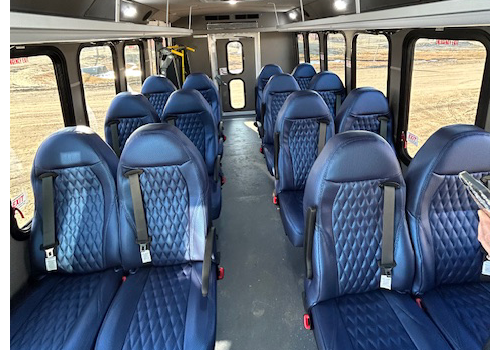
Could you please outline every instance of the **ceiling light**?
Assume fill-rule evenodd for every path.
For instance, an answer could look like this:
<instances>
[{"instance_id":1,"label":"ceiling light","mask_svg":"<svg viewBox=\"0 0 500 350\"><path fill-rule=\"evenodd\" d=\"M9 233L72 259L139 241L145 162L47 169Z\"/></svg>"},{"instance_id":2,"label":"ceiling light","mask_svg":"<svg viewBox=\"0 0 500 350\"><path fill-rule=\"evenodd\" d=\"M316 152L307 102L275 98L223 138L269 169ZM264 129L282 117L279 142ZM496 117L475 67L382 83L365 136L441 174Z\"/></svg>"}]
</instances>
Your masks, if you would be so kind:
<instances>
[{"instance_id":1,"label":"ceiling light","mask_svg":"<svg viewBox=\"0 0 500 350\"><path fill-rule=\"evenodd\" d=\"M136 16L137 14L137 9L133 6L128 6L124 8L123 13L124 17L132 18Z\"/></svg>"},{"instance_id":2,"label":"ceiling light","mask_svg":"<svg viewBox=\"0 0 500 350\"><path fill-rule=\"evenodd\" d=\"M347 2L344 0L335 0L334 5L335 9L338 11L345 11L347 8Z\"/></svg>"},{"instance_id":3,"label":"ceiling light","mask_svg":"<svg viewBox=\"0 0 500 350\"><path fill-rule=\"evenodd\" d=\"M233 0L231 0L227 2L231 5L236 5L237 3L237 1Z\"/></svg>"},{"instance_id":4,"label":"ceiling light","mask_svg":"<svg viewBox=\"0 0 500 350\"><path fill-rule=\"evenodd\" d=\"M296 20L298 15L297 16L297 12L293 11L292 11L288 13L289 18L292 20Z\"/></svg>"}]
</instances>

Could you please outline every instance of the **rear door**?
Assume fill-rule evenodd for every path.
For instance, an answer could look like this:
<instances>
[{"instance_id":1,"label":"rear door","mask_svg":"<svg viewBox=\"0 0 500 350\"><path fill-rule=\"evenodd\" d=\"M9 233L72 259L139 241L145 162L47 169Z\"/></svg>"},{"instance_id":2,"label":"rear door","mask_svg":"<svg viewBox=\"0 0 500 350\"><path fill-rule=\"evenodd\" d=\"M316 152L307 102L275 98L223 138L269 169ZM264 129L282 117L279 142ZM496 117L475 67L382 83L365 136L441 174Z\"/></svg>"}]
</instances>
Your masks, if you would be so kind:
<instances>
[{"instance_id":1,"label":"rear door","mask_svg":"<svg viewBox=\"0 0 500 350\"><path fill-rule=\"evenodd\" d=\"M243 36L229 39L227 38L216 38L217 74L220 77L219 84L223 112L227 115L229 113L254 111L255 107L255 91L254 91L256 76L255 51L255 39L252 37L246 37Z\"/></svg>"}]
</instances>

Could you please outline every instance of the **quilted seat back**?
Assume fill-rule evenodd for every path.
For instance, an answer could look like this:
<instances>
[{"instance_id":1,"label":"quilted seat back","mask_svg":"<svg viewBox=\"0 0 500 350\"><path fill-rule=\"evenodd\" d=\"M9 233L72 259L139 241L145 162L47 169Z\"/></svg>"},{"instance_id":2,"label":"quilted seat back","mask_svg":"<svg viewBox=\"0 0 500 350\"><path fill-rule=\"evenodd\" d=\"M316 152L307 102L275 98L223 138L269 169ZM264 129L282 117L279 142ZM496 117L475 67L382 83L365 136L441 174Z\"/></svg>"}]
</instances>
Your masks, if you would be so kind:
<instances>
[{"instance_id":1,"label":"quilted seat back","mask_svg":"<svg viewBox=\"0 0 500 350\"><path fill-rule=\"evenodd\" d=\"M167 78L161 75L154 75L147 77L142 86L141 93L148 98L149 102L153 105L157 114L161 115L165 105L169 97L173 92L177 90L174 84Z\"/></svg>"},{"instance_id":2,"label":"quilted seat back","mask_svg":"<svg viewBox=\"0 0 500 350\"><path fill-rule=\"evenodd\" d=\"M329 139L334 133L334 122L327 106L321 97L316 92L308 90L293 92L287 99L279 113L276 122L275 131L280 133L278 165L278 180L276 180L276 189L277 193L286 190L303 190L310 170L318 155L318 145L320 122L327 122L326 139Z\"/></svg>"},{"instance_id":3,"label":"quilted seat back","mask_svg":"<svg viewBox=\"0 0 500 350\"><path fill-rule=\"evenodd\" d=\"M56 174L53 180L55 223L55 232L58 245L56 249L57 261L57 272L70 273L86 273L103 270L112 267L121 266L118 245L118 216L116 186L116 172L118 160L111 148L96 134L89 127L80 126L63 128L43 141L36 154L31 175L31 179L35 201L35 209L31 233L31 260L34 271L45 272L44 252L41 248L43 237L43 206L42 183L40 176L49 173Z\"/></svg>"},{"instance_id":4,"label":"quilted seat back","mask_svg":"<svg viewBox=\"0 0 500 350\"><path fill-rule=\"evenodd\" d=\"M388 142L393 148L392 134L393 136L393 119L387 99L382 92L370 87L365 87L352 90L347 96L342 105L335 118L336 127L338 133L350 130L365 130L380 134L380 118L388 118L387 127Z\"/></svg>"},{"instance_id":5,"label":"quilted seat back","mask_svg":"<svg viewBox=\"0 0 500 350\"><path fill-rule=\"evenodd\" d=\"M326 70L315 75L311 80L309 85L309 89L313 90L319 93L324 100L328 107L332 116L335 118L336 112L337 97L344 101L346 94L346 90L342 82L339 77L335 74Z\"/></svg>"},{"instance_id":6,"label":"quilted seat back","mask_svg":"<svg viewBox=\"0 0 500 350\"><path fill-rule=\"evenodd\" d=\"M212 113L217 123L221 121L221 104L218 87L216 85L206 74L202 73L191 73L186 79L183 85L183 89L193 89L198 90L208 103L211 107Z\"/></svg>"},{"instance_id":7,"label":"quilted seat back","mask_svg":"<svg viewBox=\"0 0 500 350\"><path fill-rule=\"evenodd\" d=\"M264 89L263 96L263 119L264 133L263 142L269 144L274 144L274 130L276 119L281 108L290 94L295 91L299 91L300 89L294 78L290 74L282 73L274 75L270 78Z\"/></svg>"},{"instance_id":8,"label":"quilted seat back","mask_svg":"<svg viewBox=\"0 0 500 350\"><path fill-rule=\"evenodd\" d=\"M126 270L142 266L139 247L136 241L136 227L129 179L125 174L132 170L142 170L139 179L148 233L151 238L150 249L153 266L166 266L179 264L191 261L202 261L208 223L209 193L208 175L202 157L192 142L176 127L164 123L146 125L136 130L125 147L118 166L118 192L120 208L120 229L122 260Z\"/></svg>"},{"instance_id":9,"label":"quilted seat back","mask_svg":"<svg viewBox=\"0 0 500 350\"><path fill-rule=\"evenodd\" d=\"M255 90L256 102L255 109L258 122L261 121L261 110L262 106L261 106L263 94L263 91L267 83L272 76L276 74L283 73L281 67L275 64L266 64L261 70L257 78Z\"/></svg>"},{"instance_id":10,"label":"quilted seat back","mask_svg":"<svg viewBox=\"0 0 500 350\"><path fill-rule=\"evenodd\" d=\"M300 88L300 89L304 90L309 89L309 85L312 78L316 75L316 71L314 67L309 63L302 63L298 65L297 65L292 72L292 75L296 80Z\"/></svg>"},{"instance_id":11,"label":"quilted seat back","mask_svg":"<svg viewBox=\"0 0 500 350\"><path fill-rule=\"evenodd\" d=\"M105 138L107 143L112 146L112 137L111 124L117 123L119 147L121 151L123 150L125 143L134 130L143 125L150 123L156 123L160 121L155 109L144 95L130 92L122 92L114 97L106 114L105 123Z\"/></svg>"},{"instance_id":12,"label":"quilted seat back","mask_svg":"<svg viewBox=\"0 0 500 350\"><path fill-rule=\"evenodd\" d=\"M218 154L218 131L216 121L211 111L210 107L199 91L191 89L184 89L184 88L173 93L167 102L161 118L165 122L169 118L175 118L175 126L181 130L194 144L202 156L206 164L209 175L214 173L216 158Z\"/></svg>"},{"instance_id":13,"label":"quilted seat back","mask_svg":"<svg viewBox=\"0 0 500 350\"><path fill-rule=\"evenodd\" d=\"M440 285L480 281L483 256L477 239L478 217L478 207L457 175L462 171L467 171L479 180L490 173L490 140L489 133L473 125L452 125L440 129L431 136L416 154L409 167L405 178L408 188L407 217L416 254L417 264L416 275L413 289L415 293L423 293Z\"/></svg>"},{"instance_id":14,"label":"quilted seat back","mask_svg":"<svg viewBox=\"0 0 500 350\"><path fill-rule=\"evenodd\" d=\"M408 291L411 287L414 271L414 258L405 218L405 207L406 189L398 161L390 145L381 136L365 131L349 131L335 136L330 139L314 164L308 177L304 194L304 210L310 207L317 208L316 222L312 245L312 256L313 278L305 282L308 307L318 302L342 295L360 293L378 289L380 284L380 267L383 221L384 190L381 185L386 182L394 182L400 185L395 191L394 247L394 258L396 265L392 272L392 289L400 291Z\"/></svg>"}]
</instances>

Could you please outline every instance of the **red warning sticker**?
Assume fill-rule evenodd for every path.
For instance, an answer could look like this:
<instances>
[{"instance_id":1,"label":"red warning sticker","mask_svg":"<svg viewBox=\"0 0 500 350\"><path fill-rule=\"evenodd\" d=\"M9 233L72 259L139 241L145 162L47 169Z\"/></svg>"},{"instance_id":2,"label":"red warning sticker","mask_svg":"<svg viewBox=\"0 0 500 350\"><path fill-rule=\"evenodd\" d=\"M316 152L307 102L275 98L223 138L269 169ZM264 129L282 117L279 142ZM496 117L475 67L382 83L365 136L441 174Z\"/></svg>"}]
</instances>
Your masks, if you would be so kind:
<instances>
[{"instance_id":1,"label":"red warning sticker","mask_svg":"<svg viewBox=\"0 0 500 350\"><path fill-rule=\"evenodd\" d=\"M12 207L15 208L20 208L24 206L25 205L27 201L27 197L25 193L23 193L19 195L12 200Z\"/></svg>"},{"instance_id":2,"label":"red warning sticker","mask_svg":"<svg viewBox=\"0 0 500 350\"><path fill-rule=\"evenodd\" d=\"M406 136L407 142L408 142L418 147L418 136L408 131L407 132L407 138Z\"/></svg>"}]
</instances>

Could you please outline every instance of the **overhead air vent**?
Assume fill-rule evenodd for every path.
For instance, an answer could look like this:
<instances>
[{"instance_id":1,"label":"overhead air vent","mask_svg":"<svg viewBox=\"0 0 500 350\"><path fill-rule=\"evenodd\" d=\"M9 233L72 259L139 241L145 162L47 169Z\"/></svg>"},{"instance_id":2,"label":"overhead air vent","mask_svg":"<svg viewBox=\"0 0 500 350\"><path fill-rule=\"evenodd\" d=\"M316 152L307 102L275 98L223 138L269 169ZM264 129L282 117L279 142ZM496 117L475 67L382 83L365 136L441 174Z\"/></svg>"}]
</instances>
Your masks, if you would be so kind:
<instances>
[{"instance_id":1,"label":"overhead air vent","mask_svg":"<svg viewBox=\"0 0 500 350\"><path fill-rule=\"evenodd\" d=\"M232 30L232 29L236 30L241 29L253 29L258 28L258 23L255 21L247 21L245 22L229 22L211 23L207 23L207 30Z\"/></svg>"},{"instance_id":2,"label":"overhead air vent","mask_svg":"<svg viewBox=\"0 0 500 350\"><path fill-rule=\"evenodd\" d=\"M236 15L235 16L235 20L240 20L255 19L259 19L259 14L238 14Z\"/></svg>"},{"instance_id":3,"label":"overhead air vent","mask_svg":"<svg viewBox=\"0 0 500 350\"><path fill-rule=\"evenodd\" d=\"M206 17L205 15L205 20L208 21L219 21L230 20L230 16L228 15L207 15Z\"/></svg>"}]
</instances>

